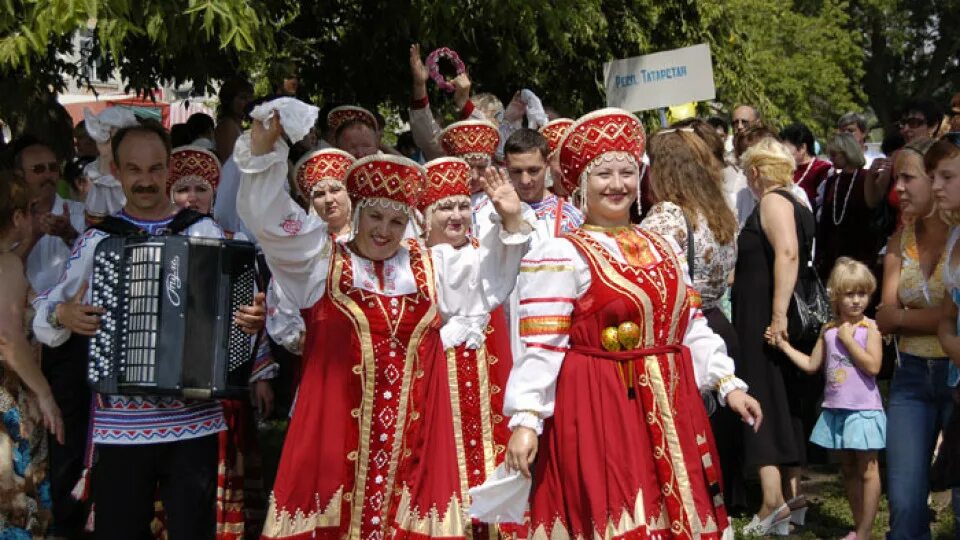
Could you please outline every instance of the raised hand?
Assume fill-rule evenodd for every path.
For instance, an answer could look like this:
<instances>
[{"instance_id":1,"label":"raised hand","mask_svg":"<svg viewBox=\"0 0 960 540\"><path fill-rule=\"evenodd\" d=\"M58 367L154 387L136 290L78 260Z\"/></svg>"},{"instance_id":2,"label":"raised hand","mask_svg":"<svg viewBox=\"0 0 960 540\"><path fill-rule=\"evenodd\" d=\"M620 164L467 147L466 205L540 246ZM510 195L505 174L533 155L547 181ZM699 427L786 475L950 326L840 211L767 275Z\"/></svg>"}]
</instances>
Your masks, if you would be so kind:
<instances>
[{"instance_id":1,"label":"raised hand","mask_svg":"<svg viewBox=\"0 0 960 540\"><path fill-rule=\"evenodd\" d=\"M500 168L488 167L480 181L486 194L494 205L495 209L501 218L505 229L509 232L519 232L522 222L521 201L513 185Z\"/></svg>"},{"instance_id":2,"label":"raised hand","mask_svg":"<svg viewBox=\"0 0 960 540\"><path fill-rule=\"evenodd\" d=\"M66 301L55 306L56 317L61 325L76 334L93 337L97 332L100 325L100 315L106 312L104 308L81 303L89 285L85 281L75 294Z\"/></svg>"},{"instance_id":3,"label":"raised hand","mask_svg":"<svg viewBox=\"0 0 960 540\"><path fill-rule=\"evenodd\" d=\"M265 126L262 122L255 120L252 123L250 134L251 141L250 145L252 155L256 156L260 155L264 155L272 151L275 144L282 132L282 127L280 121L280 112L274 109L273 116L269 122L269 127Z\"/></svg>"},{"instance_id":4,"label":"raised hand","mask_svg":"<svg viewBox=\"0 0 960 540\"><path fill-rule=\"evenodd\" d=\"M98 160L100 173L104 175L111 174L112 154L112 148L110 140L105 141L107 142L97 142L98 156L99 154Z\"/></svg>"},{"instance_id":5,"label":"raised hand","mask_svg":"<svg viewBox=\"0 0 960 540\"><path fill-rule=\"evenodd\" d=\"M522 99L521 92L516 92L508 105L504 114L504 121L507 123L514 123L519 122L522 120L526 110L526 105Z\"/></svg>"},{"instance_id":6,"label":"raised hand","mask_svg":"<svg viewBox=\"0 0 960 540\"><path fill-rule=\"evenodd\" d=\"M242 306L235 312L234 323L245 333L249 335L254 335L260 332L264 328L266 319L265 297L264 293L260 292L255 295L253 305Z\"/></svg>"},{"instance_id":7,"label":"raised hand","mask_svg":"<svg viewBox=\"0 0 960 540\"><path fill-rule=\"evenodd\" d=\"M463 109L470 97L472 83L469 77L465 72L455 77L452 82L454 86L454 102L458 110Z\"/></svg>"},{"instance_id":8,"label":"raised hand","mask_svg":"<svg viewBox=\"0 0 960 540\"><path fill-rule=\"evenodd\" d=\"M422 60L420 44L413 44L410 48L409 60L412 80L414 86L421 85L425 86L430 77L429 71Z\"/></svg>"}]
</instances>

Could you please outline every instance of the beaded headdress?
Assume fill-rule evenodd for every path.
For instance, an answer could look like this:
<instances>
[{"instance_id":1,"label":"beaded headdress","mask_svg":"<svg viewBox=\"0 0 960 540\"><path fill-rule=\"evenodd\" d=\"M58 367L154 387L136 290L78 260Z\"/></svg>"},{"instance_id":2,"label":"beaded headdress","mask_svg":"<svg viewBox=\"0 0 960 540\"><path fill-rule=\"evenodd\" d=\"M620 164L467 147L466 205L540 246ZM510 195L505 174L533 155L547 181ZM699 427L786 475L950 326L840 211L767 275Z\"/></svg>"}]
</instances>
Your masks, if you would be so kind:
<instances>
[{"instance_id":1,"label":"beaded headdress","mask_svg":"<svg viewBox=\"0 0 960 540\"><path fill-rule=\"evenodd\" d=\"M418 204L418 209L425 214L429 207L444 199L455 196L463 196L469 199L470 193L470 165L460 158L443 157L428 162L424 167L426 171L426 186Z\"/></svg>"},{"instance_id":2,"label":"beaded headdress","mask_svg":"<svg viewBox=\"0 0 960 540\"><path fill-rule=\"evenodd\" d=\"M182 146L173 150L170 157L166 190L168 195L175 191L179 185L190 180L200 180L208 184L212 190L216 191L220 178L220 163L217 157L207 149L196 146Z\"/></svg>"},{"instance_id":3,"label":"beaded headdress","mask_svg":"<svg viewBox=\"0 0 960 540\"><path fill-rule=\"evenodd\" d=\"M631 158L639 165L645 148L645 134L642 124L636 116L624 110L615 108L605 108L584 115L570 127L560 146L560 162L563 187L571 194L580 187L592 167L610 153Z\"/></svg>"},{"instance_id":4,"label":"beaded headdress","mask_svg":"<svg viewBox=\"0 0 960 540\"><path fill-rule=\"evenodd\" d=\"M350 154L339 149L330 148L311 152L300 158L293 169L295 182L303 195L308 197L312 195L314 189L322 180L332 180L342 184L346 176L347 170L356 161Z\"/></svg>"},{"instance_id":5,"label":"beaded headdress","mask_svg":"<svg viewBox=\"0 0 960 540\"><path fill-rule=\"evenodd\" d=\"M442 146L447 155L465 159L478 158L492 159L499 145L500 135L497 127L488 121L480 120L467 120L454 123L449 126L440 133L439 139Z\"/></svg>"}]
</instances>

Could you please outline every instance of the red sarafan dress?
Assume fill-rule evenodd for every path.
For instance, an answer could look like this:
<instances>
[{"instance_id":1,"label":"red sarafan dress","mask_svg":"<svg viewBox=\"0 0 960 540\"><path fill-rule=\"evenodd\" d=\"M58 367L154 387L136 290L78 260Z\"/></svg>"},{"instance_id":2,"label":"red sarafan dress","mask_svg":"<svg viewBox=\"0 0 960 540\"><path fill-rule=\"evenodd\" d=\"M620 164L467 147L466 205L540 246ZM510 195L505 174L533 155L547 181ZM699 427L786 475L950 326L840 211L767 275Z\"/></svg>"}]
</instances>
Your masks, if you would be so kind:
<instances>
[{"instance_id":1,"label":"red sarafan dress","mask_svg":"<svg viewBox=\"0 0 960 540\"><path fill-rule=\"evenodd\" d=\"M326 293L314 307L302 311L308 330L304 351L305 365L300 395L284 447L271 505L274 510L263 531L266 538L380 538L389 530L397 537L462 537L464 528L450 402L448 376L438 332L441 320L435 307L430 256L415 248L410 254L410 263L418 284L415 294L389 297L354 287L352 260L346 248L338 244L333 249ZM410 500L410 492L418 494L418 500Z\"/></svg>"},{"instance_id":2,"label":"red sarafan dress","mask_svg":"<svg viewBox=\"0 0 960 540\"><path fill-rule=\"evenodd\" d=\"M723 352L722 342L704 325L696 292L687 285L673 246L660 236L635 228L624 227L608 232L578 230L532 251L522 262L520 283L521 301L521 329L527 351L511 377L506 410L515 415L511 425L527 425L530 418L544 417L531 495L530 537L555 539L576 538L681 538L716 539L730 534L719 483L720 473L709 422L700 397L699 387L732 384L732 364ZM609 352L602 347L602 331L628 321L636 323L641 331L639 346L630 351ZM698 376L690 349L700 357ZM710 366L705 356L719 355Z\"/></svg>"},{"instance_id":3,"label":"red sarafan dress","mask_svg":"<svg viewBox=\"0 0 960 540\"><path fill-rule=\"evenodd\" d=\"M486 331L485 345L473 350L464 344L446 350L452 392L451 396L455 419L460 418L453 426L460 472L462 500L468 500L468 489L482 485L496 467L503 462L507 443L511 434L503 413L503 394L512 365L512 360L507 323L502 308L498 308L492 312ZM499 536L498 528L478 521L470 523L471 535L474 539L495 538Z\"/></svg>"}]
</instances>

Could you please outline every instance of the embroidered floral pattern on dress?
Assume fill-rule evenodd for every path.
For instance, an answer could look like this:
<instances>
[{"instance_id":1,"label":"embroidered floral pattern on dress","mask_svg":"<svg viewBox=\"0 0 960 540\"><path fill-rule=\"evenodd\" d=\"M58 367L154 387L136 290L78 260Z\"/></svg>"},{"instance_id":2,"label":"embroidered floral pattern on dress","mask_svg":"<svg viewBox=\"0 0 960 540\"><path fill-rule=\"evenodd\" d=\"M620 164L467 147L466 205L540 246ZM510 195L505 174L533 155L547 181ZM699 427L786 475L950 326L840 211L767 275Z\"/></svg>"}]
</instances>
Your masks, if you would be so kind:
<instances>
[{"instance_id":1,"label":"embroidered floral pattern on dress","mask_svg":"<svg viewBox=\"0 0 960 540\"><path fill-rule=\"evenodd\" d=\"M693 265L695 275L691 276L694 286L702 300L704 309L716 308L727 289L727 278L736 265L736 241L726 245L719 244L708 226L705 218L700 214L697 229L694 233L694 247L696 259ZM686 225L682 209L674 203L664 202L653 206L641 224L642 228L675 240L681 251L676 255L682 259L686 259L688 242Z\"/></svg>"}]
</instances>

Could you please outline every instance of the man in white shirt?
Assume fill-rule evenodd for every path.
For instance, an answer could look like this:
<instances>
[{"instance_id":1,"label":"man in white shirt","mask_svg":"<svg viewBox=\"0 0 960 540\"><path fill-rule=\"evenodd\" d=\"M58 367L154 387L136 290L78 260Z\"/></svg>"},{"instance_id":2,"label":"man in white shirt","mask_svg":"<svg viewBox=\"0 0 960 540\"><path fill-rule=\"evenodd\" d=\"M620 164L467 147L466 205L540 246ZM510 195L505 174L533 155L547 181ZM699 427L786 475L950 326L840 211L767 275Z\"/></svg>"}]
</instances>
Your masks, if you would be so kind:
<instances>
[{"instance_id":1,"label":"man in white shirt","mask_svg":"<svg viewBox=\"0 0 960 540\"><path fill-rule=\"evenodd\" d=\"M38 239L27 260L27 275L33 290L41 292L53 286L57 281L69 256L73 243L84 229L84 205L80 202L65 200L56 193L56 186L61 174L61 164L51 147L36 139L24 139L14 155L15 172L22 177L30 189L35 202L34 212L39 226L35 231Z\"/></svg>"}]
</instances>

